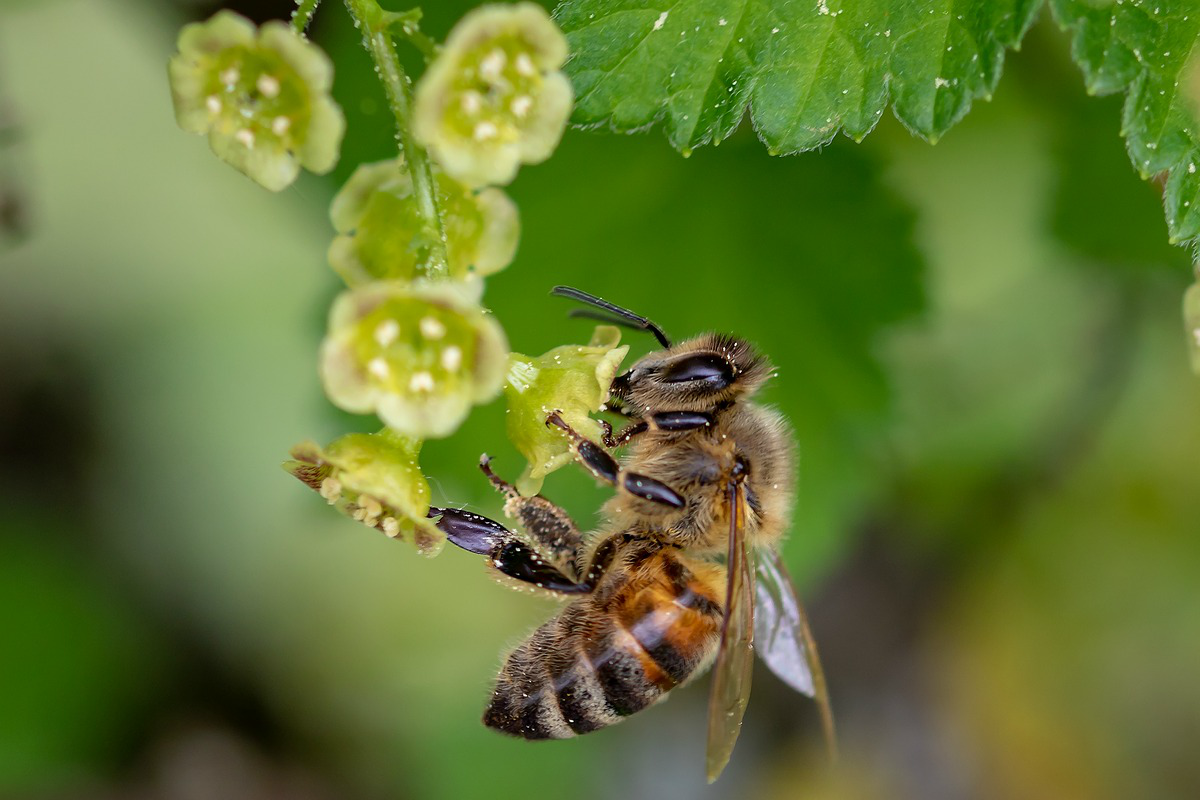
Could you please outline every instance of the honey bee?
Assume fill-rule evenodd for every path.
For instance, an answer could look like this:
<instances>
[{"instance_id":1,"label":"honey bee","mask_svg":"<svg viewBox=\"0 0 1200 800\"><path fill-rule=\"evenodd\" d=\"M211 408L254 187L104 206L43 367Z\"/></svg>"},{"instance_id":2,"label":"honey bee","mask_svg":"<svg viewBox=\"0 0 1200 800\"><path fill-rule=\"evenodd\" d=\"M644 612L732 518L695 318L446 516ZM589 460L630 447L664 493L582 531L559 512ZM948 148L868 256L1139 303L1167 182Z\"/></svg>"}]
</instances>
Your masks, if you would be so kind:
<instances>
[{"instance_id":1,"label":"honey bee","mask_svg":"<svg viewBox=\"0 0 1200 800\"><path fill-rule=\"evenodd\" d=\"M454 545L488 557L488 566L509 582L535 586L571 601L511 652L501 670L482 721L489 727L526 739L566 738L603 728L650 706L715 663L709 701L706 762L710 784L726 766L739 733L750 689L754 650L787 685L816 700L832 753L833 723L824 678L807 621L777 550L792 506L793 446L783 416L750 400L774 369L744 339L709 333L673 345L661 328L646 318L577 289L557 286L552 292L588 305L572 313L649 331L662 345L613 380L606 409L629 420L619 434L603 422L603 446L579 434L555 411L545 419L568 439L578 462L617 492L604 506L605 523L586 537L563 510L542 496L524 497L492 471L486 454L480 467L505 498L505 514L522 525L524 536L495 521L461 510L434 507L429 514ZM620 462L608 451L626 448Z\"/></svg>"}]
</instances>

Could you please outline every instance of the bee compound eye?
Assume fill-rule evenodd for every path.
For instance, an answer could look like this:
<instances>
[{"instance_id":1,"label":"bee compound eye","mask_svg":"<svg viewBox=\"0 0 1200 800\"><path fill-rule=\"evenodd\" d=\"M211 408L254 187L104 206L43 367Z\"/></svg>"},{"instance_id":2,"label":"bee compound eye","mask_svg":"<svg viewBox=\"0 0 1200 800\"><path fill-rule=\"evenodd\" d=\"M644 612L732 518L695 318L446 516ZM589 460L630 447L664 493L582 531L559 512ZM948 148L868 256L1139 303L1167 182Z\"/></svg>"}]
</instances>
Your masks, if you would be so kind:
<instances>
[{"instance_id":1,"label":"bee compound eye","mask_svg":"<svg viewBox=\"0 0 1200 800\"><path fill-rule=\"evenodd\" d=\"M715 388L725 388L733 382L734 370L731 364L725 359L713 353L700 353L683 357L667 365L662 374L662 380L667 383L676 383L695 382Z\"/></svg>"}]
</instances>

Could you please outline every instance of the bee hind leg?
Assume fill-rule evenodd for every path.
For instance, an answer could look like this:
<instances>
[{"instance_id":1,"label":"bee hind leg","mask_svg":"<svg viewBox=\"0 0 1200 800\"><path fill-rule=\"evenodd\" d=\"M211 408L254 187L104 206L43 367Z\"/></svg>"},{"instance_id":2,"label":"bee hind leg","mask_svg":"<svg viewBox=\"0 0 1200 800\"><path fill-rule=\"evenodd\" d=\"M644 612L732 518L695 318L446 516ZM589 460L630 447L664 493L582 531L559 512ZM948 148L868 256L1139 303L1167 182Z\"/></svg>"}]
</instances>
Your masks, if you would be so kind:
<instances>
[{"instance_id":1,"label":"bee hind leg","mask_svg":"<svg viewBox=\"0 0 1200 800\"><path fill-rule=\"evenodd\" d=\"M566 511L541 495L525 497L520 494L514 485L505 481L493 472L490 465L491 460L485 453L480 460L480 469L496 489L506 497L504 509L506 516L519 522L536 545L549 555L559 570L567 574L572 573L583 546L582 534Z\"/></svg>"},{"instance_id":2,"label":"bee hind leg","mask_svg":"<svg viewBox=\"0 0 1200 800\"><path fill-rule=\"evenodd\" d=\"M580 583L547 560L534 548L524 542L512 531L494 520L459 509L430 507L429 518L437 518L436 526L445 533L450 542L467 551L487 556L490 567L508 578L561 594L580 594L590 592L593 587L588 583Z\"/></svg>"}]
</instances>

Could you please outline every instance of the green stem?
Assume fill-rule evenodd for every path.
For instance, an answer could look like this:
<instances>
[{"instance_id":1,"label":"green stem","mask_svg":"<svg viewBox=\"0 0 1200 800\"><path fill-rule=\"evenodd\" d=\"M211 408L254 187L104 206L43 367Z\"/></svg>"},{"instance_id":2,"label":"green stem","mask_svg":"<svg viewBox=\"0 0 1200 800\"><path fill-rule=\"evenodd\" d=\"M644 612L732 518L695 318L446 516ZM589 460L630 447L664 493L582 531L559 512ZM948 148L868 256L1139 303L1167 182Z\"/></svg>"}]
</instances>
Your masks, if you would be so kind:
<instances>
[{"instance_id":1,"label":"green stem","mask_svg":"<svg viewBox=\"0 0 1200 800\"><path fill-rule=\"evenodd\" d=\"M307 28L319 4L320 0L297 0L297 7L293 12L291 19L291 24L296 33L303 34Z\"/></svg>"},{"instance_id":2,"label":"green stem","mask_svg":"<svg viewBox=\"0 0 1200 800\"><path fill-rule=\"evenodd\" d=\"M422 11L418 8L403 12L384 12L385 23L390 30L404 37L421 52L428 63L438 55L440 48L435 40L421 32L419 25L422 15Z\"/></svg>"},{"instance_id":3,"label":"green stem","mask_svg":"<svg viewBox=\"0 0 1200 800\"><path fill-rule=\"evenodd\" d=\"M397 138L413 184L414 195L424 228L423 232L430 244L430 259L424 270L426 277L437 278L448 276L445 236L436 198L431 164L425 151L411 135L412 103L409 80L399 62L387 25L387 15L379 6L377 0L344 0L347 8L362 32L364 45L375 63L377 73L382 81L396 122Z\"/></svg>"}]
</instances>

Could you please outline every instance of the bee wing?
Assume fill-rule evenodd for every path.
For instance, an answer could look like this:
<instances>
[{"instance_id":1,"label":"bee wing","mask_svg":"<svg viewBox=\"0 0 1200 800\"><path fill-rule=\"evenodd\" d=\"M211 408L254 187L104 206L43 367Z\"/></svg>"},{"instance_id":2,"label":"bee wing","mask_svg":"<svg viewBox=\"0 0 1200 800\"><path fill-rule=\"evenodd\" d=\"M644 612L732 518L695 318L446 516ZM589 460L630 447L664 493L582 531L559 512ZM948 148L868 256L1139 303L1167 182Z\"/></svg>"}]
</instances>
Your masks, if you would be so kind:
<instances>
[{"instance_id":1,"label":"bee wing","mask_svg":"<svg viewBox=\"0 0 1200 800\"><path fill-rule=\"evenodd\" d=\"M730 509L730 532L728 550L728 574L725 609L720 645L711 683L708 716L707 751L707 776L709 784L714 782L727 764L739 734L750 692L753 661L754 610L753 577L744 535L745 519L744 487L735 481L729 486Z\"/></svg>"},{"instance_id":2,"label":"bee wing","mask_svg":"<svg viewBox=\"0 0 1200 800\"><path fill-rule=\"evenodd\" d=\"M804 611L778 552L772 549L757 555L755 593L757 601L754 622L756 650L768 667L784 682L817 702L827 743L832 756L836 751L833 716L819 655Z\"/></svg>"}]
</instances>

